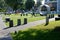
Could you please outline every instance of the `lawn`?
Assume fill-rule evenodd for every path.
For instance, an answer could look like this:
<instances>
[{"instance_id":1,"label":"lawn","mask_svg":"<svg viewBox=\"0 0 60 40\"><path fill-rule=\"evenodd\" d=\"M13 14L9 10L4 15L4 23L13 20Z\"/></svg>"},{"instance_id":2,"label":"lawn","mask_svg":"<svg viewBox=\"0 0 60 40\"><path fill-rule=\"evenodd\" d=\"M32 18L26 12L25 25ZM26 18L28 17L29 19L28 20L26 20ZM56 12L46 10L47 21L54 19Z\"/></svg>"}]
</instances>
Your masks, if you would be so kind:
<instances>
[{"instance_id":1,"label":"lawn","mask_svg":"<svg viewBox=\"0 0 60 40\"><path fill-rule=\"evenodd\" d=\"M24 18L27 18L29 24L29 22L32 22L40 20L45 19L45 16L40 16L40 14L37 14L36 17L35 17L30 14L27 15L29 16L20 16L20 14L13 14L9 15L2 15L4 21L6 17L10 17L11 20L13 20L14 24L15 27L17 24L17 19L21 19L22 25L24 21ZM7 27L9 24L9 22L7 22L6 25Z\"/></svg>"},{"instance_id":2,"label":"lawn","mask_svg":"<svg viewBox=\"0 0 60 40\"><path fill-rule=\"evenodd\" d=\"M39 25L29 28L22 30L19 31L14 33L11 33L13 40L60 40L60 21L53 21L48 24L50 25L45 26L45 24Z\"/></svg>"}]
</instances>

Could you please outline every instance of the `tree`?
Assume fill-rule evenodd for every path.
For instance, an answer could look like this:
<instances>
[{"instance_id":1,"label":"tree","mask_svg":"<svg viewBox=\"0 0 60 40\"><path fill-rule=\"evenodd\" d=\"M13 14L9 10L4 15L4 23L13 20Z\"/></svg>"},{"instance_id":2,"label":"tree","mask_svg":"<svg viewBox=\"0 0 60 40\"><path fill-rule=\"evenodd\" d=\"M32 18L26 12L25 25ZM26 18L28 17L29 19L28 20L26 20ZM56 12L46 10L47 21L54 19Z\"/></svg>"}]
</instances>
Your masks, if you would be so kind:
<instances>
[{"instance_id":1,"label":"tree","mask_svg":"<svg viewBox=\"0 0 60 40\"><path fill-rule=\"evenodd\" d=\"M5 3L4 0L0 0L0 12L3 11L4 11L4 7Z\"/></svg>"},{"instance_id":2,"label":"tree","mask_svg":"<svg viewBox=\"0 0 60 40\"><path fill-rule=\"evenodd\" d=\"M21 8L23 4L23 0L5 0L5 3L12 8L14 9L12 10L17 10L18 8L22 9Z\"/></svg>"},{"instance_id":3,"label":"tree","mask_svg":"<svg viewBox=\"0 0 60 40\"><path fill-rule=\"evenodd\" d=\"M41 0L37 0L37 6L38 8L41 4Z\"/></svg>"},{"instance_id":4,"label":"tree","mask_svg":"<svg viewBox=\"0 0 60 40\"><path fill-rule=\"evenodd\" d=\"M27 0L25 4L25 8L29 10L33 7L35 3L34 0Z\"/></svg>"}]
</instances>

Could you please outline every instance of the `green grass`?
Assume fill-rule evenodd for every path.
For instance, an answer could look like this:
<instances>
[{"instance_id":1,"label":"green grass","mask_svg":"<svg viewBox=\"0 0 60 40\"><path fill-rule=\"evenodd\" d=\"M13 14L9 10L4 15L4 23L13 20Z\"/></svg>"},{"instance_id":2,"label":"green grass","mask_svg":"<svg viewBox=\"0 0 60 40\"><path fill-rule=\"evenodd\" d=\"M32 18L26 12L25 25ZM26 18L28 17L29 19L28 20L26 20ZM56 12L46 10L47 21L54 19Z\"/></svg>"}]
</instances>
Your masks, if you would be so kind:
<instances>
[{"instance_id":1,"label":"green grass","mask_svg":"<svg viewBox=\"0 0 60 40\"><path fill-rule=\"evenodd\" d=\"M20 14L11 14L10 16L8 15L1 15L3 16L3 20L5 20L5 17L10 17L11 21L12 19L14 23L14 26L17 25L17 19L21 19L22 25L24 21L24 18L27 18L29 24L29 22L31 22L41 20L45 18L45 16L40 16L39 14L35 15L37 16L35 17L30 14L27 16L20 16ZM6 25L8 26L9 24L7 21Z\"/></svg>"},{"instance_id":2,"label":"green grass","mask_svg":"<svg viewBox=\"0 0 60 40\"><path fill-rule=\"evenodd\" d=\"M50 22L49 25L45 26L44 25L46 24L39 25L29 28L22 30L21 30L16 33L11 33L13 40L60 40L60 21L52 21L54 22Z\"/></svg>"}]
</instances>

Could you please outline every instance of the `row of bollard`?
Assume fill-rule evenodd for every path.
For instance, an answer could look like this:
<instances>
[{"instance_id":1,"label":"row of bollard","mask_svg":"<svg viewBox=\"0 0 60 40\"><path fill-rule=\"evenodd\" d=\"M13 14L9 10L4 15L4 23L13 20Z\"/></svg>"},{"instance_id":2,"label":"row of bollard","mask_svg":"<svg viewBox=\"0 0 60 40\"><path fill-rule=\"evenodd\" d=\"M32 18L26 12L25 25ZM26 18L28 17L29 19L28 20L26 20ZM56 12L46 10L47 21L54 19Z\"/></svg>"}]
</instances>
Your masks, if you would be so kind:
<instances>
[{"instance_id":1,"label":"row of bollard","mask_svg":"<svg viewBox=\"0 0 60 40\"><path fill-rule=\"evenodd\" d=\"M52 14L48 16L50 17L48 18L54 18L54 14Z\"/></svg>"},{"instance_id":2,"label":"row of bollard","mask_svg":"<svg viewBox=\"0 0 60 40\"><path fill-rule=\"evenodd\" d=\"M21 14L21 16L28 16L28 14Z\"/></svg>"},{"instance_id":3,"label":"row of bollard","mask_svg":"<svg viewBox=\"0 0 60 40\"><path fill-rule=\"evenodd\" d=\"M9 27L13 27L14 25L13 20L9 20L11 19L9 18L4 19L7 21L5 22L9 22ZM21 24L21 19L17 19L17 26L20 26ZM22 24L27 24L27 18L24 18L24 23Z\"/></svg>"}]
</instances>

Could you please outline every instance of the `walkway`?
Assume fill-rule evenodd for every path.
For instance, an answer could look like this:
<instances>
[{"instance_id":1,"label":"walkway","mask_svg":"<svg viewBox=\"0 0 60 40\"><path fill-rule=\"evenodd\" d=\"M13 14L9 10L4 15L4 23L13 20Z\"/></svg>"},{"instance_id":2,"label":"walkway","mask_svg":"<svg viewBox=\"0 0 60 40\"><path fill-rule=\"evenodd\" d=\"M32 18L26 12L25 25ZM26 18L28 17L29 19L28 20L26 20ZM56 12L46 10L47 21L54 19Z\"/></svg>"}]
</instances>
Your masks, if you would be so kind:
<instances>
[{"instance_id":1,"label":"walkway","mask_svg":"<svg viewBox=\"0 0 60 40\"><path fill-rule=\"evenodd\" d=\"M0 30L1 30L5 28L7 27L5 26L1 16L0 14Z\"/></svg>"}]
</instances>

